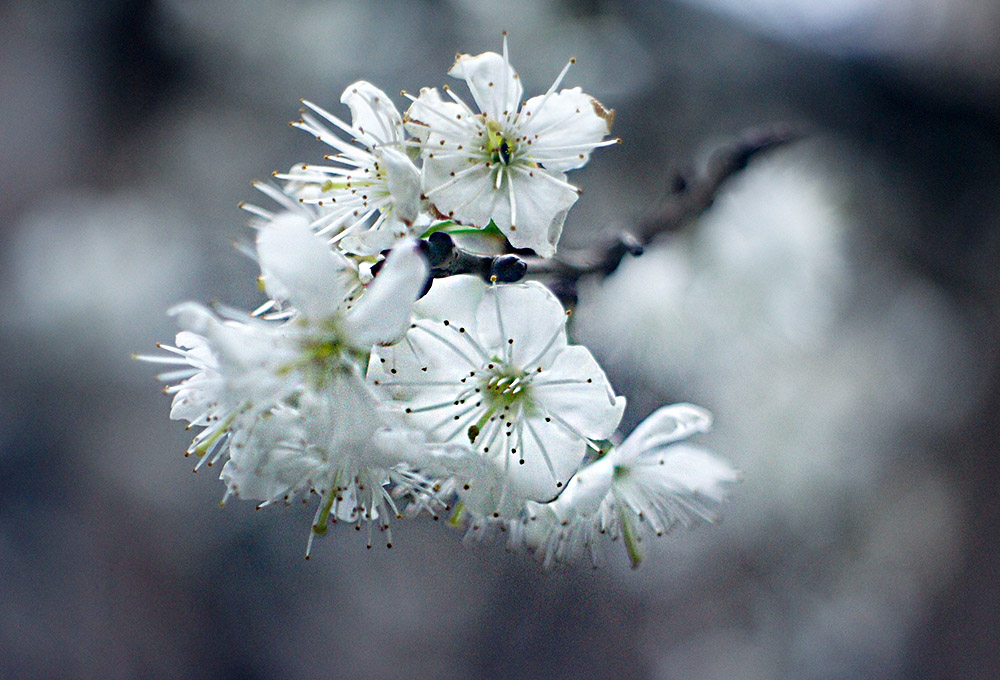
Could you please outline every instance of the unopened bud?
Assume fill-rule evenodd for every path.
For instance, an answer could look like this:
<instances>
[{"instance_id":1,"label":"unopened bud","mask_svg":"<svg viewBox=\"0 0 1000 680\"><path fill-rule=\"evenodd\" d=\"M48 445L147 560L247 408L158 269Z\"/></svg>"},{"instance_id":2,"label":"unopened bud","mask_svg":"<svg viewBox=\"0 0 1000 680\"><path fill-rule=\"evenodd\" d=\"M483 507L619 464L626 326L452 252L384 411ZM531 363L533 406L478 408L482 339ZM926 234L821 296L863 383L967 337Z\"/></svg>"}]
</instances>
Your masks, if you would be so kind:
<instances>
[{"instance_id":1,"label":"unopened bud","mask_svg":"<svg viewBox=\"0 0 1000 680\"><path fill-rule=\"evenodd\" d=\"M516 255L504 255L494 259L491 266L491 275L496 277L496 280L503 283L512 283L521 280L525 275L527 271L527 263Z\"/></svg>"},{"instance_id":2,"label":"unopened bud","mask_svg":"<svg viewBox=\"0 0 1000 680\"><path fill-rule=\"evenodd\" d=\"M427 245L425 253L432 268L440 266L451 257L454 251L455 244L451 236L447 232L439 231L430 235L427 239Z\"/></svg>"}]
</instances>

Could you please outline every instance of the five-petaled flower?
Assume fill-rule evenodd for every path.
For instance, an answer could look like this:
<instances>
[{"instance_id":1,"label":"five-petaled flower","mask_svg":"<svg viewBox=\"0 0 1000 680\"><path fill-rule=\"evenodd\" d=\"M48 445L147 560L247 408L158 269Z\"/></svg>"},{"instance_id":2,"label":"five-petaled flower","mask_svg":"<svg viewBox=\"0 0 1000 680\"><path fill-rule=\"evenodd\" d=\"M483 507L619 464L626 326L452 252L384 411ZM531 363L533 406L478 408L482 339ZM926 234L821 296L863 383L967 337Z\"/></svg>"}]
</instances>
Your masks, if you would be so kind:
<instances>
[{"instance_id":1,"label":"five-petaled flower","mask_svg":"<svg viewBox=\"0 0 1000 680\"><path fill-rule=\"evenodd\" d=\"M580 465L589 447L613 434L624 408L624 399L615 396L605 375L586 347L566 343L566 312L553 294L537 282L488 286L474 277L462 276L436 282L430 293L415 306L418 317L400 344L375 350L370 364L369 379L399 404L411 423L436 441L468 444L497 467L501 486L470 481L462 496L469 511L509 516L521 510L525 500L547 501L555 498Z\"/></svg>"},{"instance_id":2,"label":"five-petaled flower","mask_svg":"<svg viewBox=\"0 0 1000 680\"><path fill-rule=\"evenodd\" d=\"M275 178L287 181L285 190L304 204L316 206L318 214L312 225L319 234L329 234L334 242L343 240L341 246L352 252L372 254L388 248L401 239L417 235L422 211L420 172L408 155L405 143L406 135L401 116L389 97L371 83L359 81L345 89L340 101L351 109L353 123L349 124L316 104L303 100L304 108L299 119L290 124L311 134L339 152L326 157L332 165L296 164L288 173L274 173ZM328 125L351 137L354 143L342 139Z\"/></svg>"},{"instance_id":3,"label":"five-petaled flower","mask_svg":"<svg viewBox=\"0 0 1000 680\"><path fill-rule=\"evenodd\" d=\"M637 567L642 559L640 546L644 529L660 537L678 524L689 525L696 520L713 521L716 516L715 508L724 497L728 486L738 480L738 473L729 463L708 451L681 441L711 428L712 417L705 409L688 404L677 404L660 408L644 420L623 443L602 453L598 459L582 467L563 494L550 503L528 503L524 515L516 521L506 523L512 545L527 549L548 567L574 559L585 552L596 565L601 558L602 537L621 538L633 567Z\"/></svg>"},{"instance_id":4,"label":"five-petaled flower","mask_svg":"<svg viewBox=\"0 0 1000 680\"><path fill-rule=\"evenodd\" d=\"M492 220L515 248L530 248L543 257L553 256L568 210L578 198L579 190L565 180L565 172L585 165L593 149L620 141L603 139L609 133L614 113L578 88L557 90L571 63L566 66L546 93L520 103L523 92L519 77L510 65L505 36L502 55L490 52L474 56L460 54L448 74L465 80L480 112L475 112L446 86L444 90L451 101L444 100L435 88L424 88L406 111L407 126L419 136L423 165L424 193L441 213L456 221L484 228Z\"/></svg>"}]
</instances>

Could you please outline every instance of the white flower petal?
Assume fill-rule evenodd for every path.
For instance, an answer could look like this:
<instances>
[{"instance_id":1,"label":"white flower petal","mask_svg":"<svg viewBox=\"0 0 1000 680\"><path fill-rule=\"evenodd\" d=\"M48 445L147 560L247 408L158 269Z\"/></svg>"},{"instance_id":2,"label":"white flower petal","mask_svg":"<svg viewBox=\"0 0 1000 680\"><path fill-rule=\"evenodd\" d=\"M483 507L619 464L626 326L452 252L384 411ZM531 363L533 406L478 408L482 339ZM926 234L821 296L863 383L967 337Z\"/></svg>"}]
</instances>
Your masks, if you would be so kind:
<instances>
[{"instance_id":1,"label":"white flower petal","mask_svg":"<svg viewBox=\"0 0 1000 680\"><path fill-rule=\"evenodd\" d=\"M441 444L411 441L405 442L406 447L399 436L385 438L388 449L390 440L397 456L410 467L418 469L423 473L439 477L453 477L476 480L483 486L492 489L498 488L502 480L494 467L471 447L453 444Z\"/></svg>"},{"instance_id":2,"label":"white flower petal","mask_svg":"<svg viewBox=\"0 0 1000 680\"><path fill-rule=\"evenodd\" d=\"M447 74L454 77L465 79L472 95L480 109L492 119L500 121L516 112L523 93L519 78L513 68L506 62L502 56L493 52L489 52L474 56L461 54Z\"/></svg>"},{"instance_id":3,"label":"white flower petal","mask_svg":"<svg viewBox=\"0 0 1000 680\"><path fill-rule=\"evenodd\" d=\"M550 501L557 497L578 468L586 452L586 446L582 440L551 423L547 423L541 418L524 418L510 429L510 436L501 435L490 452L495 467L504 476L508 489L506 495L508 501L505 514L509 514L513 508L520 508L525 500L544 502Z\"/></svg>"},{"instance_id":4,"label":"white flower petal","mask_svg":"<svg viewBox=\"0 0 1000 680\"><path fill-rule=\"evenodd\" d=\"M294 356L296 350L284 335L281 328L261 323L240 323L233 321L220 321L212 311L197 303L187 302L174 307L169 313L177 318L178 325L188 331L204 337L221 370L230 382L237 380L256 369L266 372Z\"/></svg>"},{"instance_id":5,"label":"white flower petal","mask_svg":"<svg viewBox=\"0 0 1000 680\"><path fill-rule=\"evenodd\" d=\"M477 326L482 344L502 358L526 371L534 370L538 365L547 366L550 359L558 350L566 346L565 326L566 314L560 302L545 286L536 282L494 285L487 290L477 312Z\"/></svg>"},{"instance_id":6,"label":"white flower petal","mask_svg":"<svg viewBox=\"0 0 1000 680\"><path fill-rule=\"evenodd\" d=\"M610 492L615 466L605 457L580 469L557 499L548 504L560 522L566 522L576 517L589 517L595 514Z\"/></svg>"},{"instance_id":7,"label":"white flower petal","mask_svg":"<svg viewBox=\"0 0 1000 680\"><path fill-rule=\"evenodd\" d=\"M712 414L704 409L689 403L681 403L662 407L645 418L623 443L609 454L617 464L628 464L638 457L656 449L690 437L694 434L707 432L712 426Z\"/></svg>"},{"instance_id":8,"label":"white flower petal","mask_svg":"<svg viewBox=\"0 0 1000 680\"><path fill-rule=\"evenodd\" d=\"M327 459L347 462L354 466L369 467L368 454L374 450L374 435L383 424L378 402L366 383L356 373L344 371L331 376L322 391L309 391L300 396L299 410L303 412L307 436L311 446L324 453Z\"/></svg>"},{"instance_id":9,"label":"white flower petal","mask_svg":"<svg viewBox=\"0 0 1000 680\"><path fill-rule=\"evenodd\" d=\"M414 244L404 244L393 249L380 273L368 287L358 302L345 316L342 326L345 341L359 349L369 350L372 345L392 343L403 336L410 324L412 316L412 305L424 287L429 270L426 260Z\"/></svg>"},{"instance_id":10,"label":"white flower petal","mask_svg":"<svg viewBox=\"0 0 1000 680\"><path fill-rule=\"evenodd\" d=\"M554 362L543 378L532 383L533 396L537 404L544 410L558 415L560 419L586 437L598 440L610 437L619 423L622 413L623 404L619 404L603 371L586 347L573 345L563 348L555 358Z\"/></svg>"},{"instance_id":11,"label":"white flower petal","mask_svg":"<svg viewBox=\"0 0 1000 680\"><path fill-rule=\"evenodd\" d=\"M636 461L637 465L629 468L641 477L641 485L648 487L655 486L678 495L697 495L715 502L723 500L729 485L739 480L739 473L729 462L707 450L684 443L676 443L654 455L644 456Z\"/></svg>"},{"instance_id":12,"label":"white flower petal","mask_svg":"<svg viewBox=\"0 0 1000 680\"><path fill-rule=\"evenodd\" d=\"M295 412L288 409L281 409L257 421L252 429L242 429L235 434L233 444L230 448L231 456L220 474L232 494L246 499L266 501L283 498L316 477L322 468L322 461L304 450L301 444L300 418Z\"/></svg>"},{"instance_id":13,"label":"white flower petal","mask_svg":"<svg viewBox=\"0 0 1000 680\"><path fill-rule=\"evenodd\" d=\"M217 318L206 306L193 302L184 302L174 306L168 311L169 315L175 317L179 326L184 330L186 342L191 343L195 341L190 334L198 336L207 336L219 323ZM177 334L179 340L181 334Z\"/></svg>"},{"instance_id":14,"label":"white flower petal","mask_svg":"<svg viewBox=\"0 0 1000 680\"><path fill-rule=\"evenodd\" d=\"M459 327L465 327L472 333L476 333L476 313L488 288L487 284L477 277L470 275L458 275L435 280L429 292L414 304L414 313L422 318L440 321L448 320Z\"/></svg>"},{"instance_id":15,"label":"white flower petal","mask_svg":"<svg viewBox=\"0 0 1000 680\"><path fill-rule=\"evenodd\" d=\"M397 149L381 147L374 151L386 176L386 183L392 198L392 214L398 219L407 224L411 224L416 221L421 211L421 177L420 172L406 154Z\"/></svg>"},{"instance_id":16,"label":"white flower petal","mask_svg":"<svg viewBox=\"0 0 1000 680\"><path fill-rule=\"evenodd\" d=\"M492 217L514 247L531 248L541 257L551 257L555 252L569 208L576 202L579 196L578 191L566 182L563 174L539 169L516 168L508 172L506 181L513 181L513 200L509 194L505 198L499 195ZM507 188L505 183L501 188L501 192Z\"/></svg>"},{"instance_id":17,"label":"white flower petal","mask_svg":"<svg viewBox=\"0 0 1000 680\"><path fill-rule=\"evenodd\" d=\"M257 251L267 292L272 298L289 301L305 316L315 319L329 318L336 314L351 291L350 281L354 275L348 262L341 256L333 252L323 239L314 234L307 220L301 215L286 213L276 217L266 226L260 229L257 238Z\"/></svg>"},{"instance_id":18,"label":"white flower petal","mask_svg":"<svg viewBox=\"0 0 1000 680\"><path fill-rule=\"evenodd\" d=\"M470 405L478 400L474 390L477 383L470 379L470 371L479 367L478 358L470 347L440 323L422 320L415 323L402 342L389 347L376 347L369 364L368 379L385 394L400 404L409 422L426 433L434 441L453 441L463 445L470 444L468 433Z\"/></svg>"},{"instance_id":19,"label":"white flower petal","mask_svg":"<svg viewBox=\"0 0 1000 680\"><path fill-rule=\"evenodd\" d=\"M345 88L340 101L351 109L353 127L377 143L398 142L404 138L402 117L389 97L380 89L368 82L361 80Z\"/></svg>"},{"instance_id":20,"label":"white flower petal","mask_svg":"<svg viewBox=\"0 0 1000 680\"><path fill-rule=\"evenodd\" d=\"M436 280L429 293L414 304L414 312L420 319L413 324L404 341L392 346L376 348L369 366L368 376L386 389L398 401L413 401L407 405L417 410L433 404L453 401L456 395L468 389L467 380L470 371L480 368L483 360L468 339L476 336L476 312L487 285L475 277L463 275ZM460 411L459 405L454 405L452 410L419 411L411 417L428 430L455 411ZM454 428L445 422L440 428L442 432ZM457 329L466 329L466 333L456 333Z\"/></svg>"},{"instance_id":21,"label":"white flower petal","mask_svg":"<svg viewBox=\"0 0 1000 680\"><path fill-rule=\"evenodd\" d=\"M385 221L378 229L374 229L351 233L338 241L338 247L345 252L362 256L373 256L390 249L399 242L409 237L409 230L401 223ZM359 266L359 280L363 278ZM370 279L364 283L371 283ZM394 228L398 225L398 229Z\"/></svg>"},{"instance_id":22,"label":"white flower petal","mask_svg":"<svg viewBox=\"0 0 1000 680\"><path fill-rule=\"evenodd\" d=\"M440 213L458 222L481 228L487 225L494 211L493 202L498 193L493 187L492 179L493 173L482 163L471 164L460 158L444 160L425 157L423 168L423 181L425 193Z\"/></svg>"},{"instance_id":23,"label":"white flower petal","mask_svg":"<svg viewBox=\"0 0 1000 680\"><path fill-rule=\"evenodd\" d=\"M440 212L461 223L484 228L492 219L514 247L532 249L542 257L553 256L568 210L579 198L577 190L567 183L564 175L542 169L494 165L489 169L483 164L473 165L462 159L437 162L427 159L424 165L424 185L431 188L427 195ZM496 187L496 172L501 174L500 187Z\"/></svg>"},{"instance_id":24,"label":"white flower petal","mask_svg":"<svg viewBox=\"0 0 1000 680\"><path fill-rule=\"evenodd\" d=\"M562 172L581 167L587 163L593 145L599 144L610 131L614 112L606 109L594 98L583 93L578 86L545 96L537 96L528 100L522 110L520 133L533 140L531 158L551 171Z\"/></svg>"},{"instance_id":25,"label":"white flower petal","mask_svg":"<svg viewBox=\"0 0 1000 680\"><path fill-rule=\"evenodd\" d=\"M436 88L422 88L419 95L406 112L405 127L422 142L428 145L428 149L433 148L433 144L428 144L428 140L433 131L437 138L434 143L440 145L440 140L443 136L447 141L467 140L475 127L470 111L458 103L444 100Z\"/></svg>"},{"instance_id":26,"label":"white flower petal","mask_svg":"<svg viewBox=\"0 0 1000 680\"><path fill-rule=\"evenodd\" d=\"M172 389L174 394L169 416L173 420L186 420L193 426L205 427L225 413L221 403L226 382L219 371L218 361L213 354L207 338L189 331L181 331L176 336L174 354L180 356L190 367L189 371L180 370L188 376ZM168 377L162 375L157 378L168 382ZM152 356L149 360L156 362L156 358Z\"/></svg>"}]
</instances>

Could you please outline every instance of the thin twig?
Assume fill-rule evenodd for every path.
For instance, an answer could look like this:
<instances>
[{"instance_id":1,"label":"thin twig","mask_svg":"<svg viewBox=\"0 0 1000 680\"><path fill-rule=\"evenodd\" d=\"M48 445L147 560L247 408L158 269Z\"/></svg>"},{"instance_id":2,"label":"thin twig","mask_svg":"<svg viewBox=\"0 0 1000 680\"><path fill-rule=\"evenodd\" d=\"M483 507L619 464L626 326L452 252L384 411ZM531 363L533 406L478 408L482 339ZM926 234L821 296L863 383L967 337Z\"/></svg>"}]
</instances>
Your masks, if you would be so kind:
<instances>
[{"instance_id":1,"label":"thin twig","mask_svg":"<svg viewBox=\"0 0 1000 680\"><path fill-rule=\"evenodd\" d=\"M550 286L564 303L575 304L577 281L585 275L607 276L615 271L626 255L638 256L649 243L662 234L680 231L694 221L712 205L721 187L731 178L746 168L750 161L764 153L801 138L804 134L799 128L786 124L776 124L765 128L746 131L732 142L714 151L703 169L696 172L678 172L673 175L662 204L652 216L637 224L634 230L621 232L611 239L590 248L562 252L553 258L514 255L486 256L473 253L461 248L444 232L436 232L427 240L425 249L431 262L433 279L460 274L476 274L487 280L495 276L502 282L511 282L527 276L541 276L550 279Z\"/></svg>"},{"instance_id":2,"label":"thin twig","mask_svg":"<svg viewBox=\"0 0 1000 680\"><path fill-rule=\"evenodd\" d=\"M622 232L609 241L590 248L562 253L551 259L527 258L528 274L547 274L573 281L587 274L610 275L626 255L640 256L644 247L662 234L680 231L696 219L712 205L721 187L731 178L746 168L751 159L802 137L803 133L792 125L776 124L765 128L745 131L733 142L714 151L705 167L699 172L677 172L671 179L666 196L655 214L639 223L632 232Z\"/></svg>"}]
</instances>

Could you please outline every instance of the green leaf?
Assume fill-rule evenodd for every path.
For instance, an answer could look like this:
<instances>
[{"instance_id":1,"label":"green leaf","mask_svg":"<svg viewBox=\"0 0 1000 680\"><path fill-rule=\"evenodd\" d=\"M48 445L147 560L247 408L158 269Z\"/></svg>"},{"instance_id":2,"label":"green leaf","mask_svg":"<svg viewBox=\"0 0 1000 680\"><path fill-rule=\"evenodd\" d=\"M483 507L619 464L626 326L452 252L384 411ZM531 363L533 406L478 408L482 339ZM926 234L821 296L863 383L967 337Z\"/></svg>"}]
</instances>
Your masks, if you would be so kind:
<instances>
[{"instance_id":1,"label":"green leaf","mask_svg":"<svg viewBox=\"0 0 1000 680\"><path fill-rule=\"evenodd\" d=\"M450 226L455 225L455 222L451 220L445 220L432 224L419 238L427 238L432 234L439 231L446 230Z\"/></svg>"}]
</instances>

